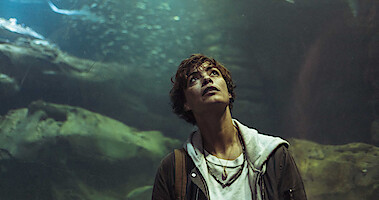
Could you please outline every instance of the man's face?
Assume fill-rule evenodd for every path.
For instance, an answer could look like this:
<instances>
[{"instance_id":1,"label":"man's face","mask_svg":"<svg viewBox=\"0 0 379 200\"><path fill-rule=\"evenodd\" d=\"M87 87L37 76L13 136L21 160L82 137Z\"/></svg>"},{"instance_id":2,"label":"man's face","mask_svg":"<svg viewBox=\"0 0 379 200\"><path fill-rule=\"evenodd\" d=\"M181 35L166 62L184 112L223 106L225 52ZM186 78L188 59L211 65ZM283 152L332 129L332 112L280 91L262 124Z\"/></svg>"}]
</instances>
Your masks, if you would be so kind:
<instances>
[{"instance_id":1,"label":"man's face","mask_svg":"<svg viewBox=\"0 0 379 200\"><path fill-rule=\"evenodd\" d=\"M215 105L219 106L221 105L225 107L229 105L229 99L231 98L231 94L228 92L227 85L220 71L216 67L212 65L208 62L204 62L201 66L191 69L187 76L187 87L184 91L186 102L184 105L186 112L191 110L194 114L201 113L210 109Z\"/></svg>"}]
</instances>

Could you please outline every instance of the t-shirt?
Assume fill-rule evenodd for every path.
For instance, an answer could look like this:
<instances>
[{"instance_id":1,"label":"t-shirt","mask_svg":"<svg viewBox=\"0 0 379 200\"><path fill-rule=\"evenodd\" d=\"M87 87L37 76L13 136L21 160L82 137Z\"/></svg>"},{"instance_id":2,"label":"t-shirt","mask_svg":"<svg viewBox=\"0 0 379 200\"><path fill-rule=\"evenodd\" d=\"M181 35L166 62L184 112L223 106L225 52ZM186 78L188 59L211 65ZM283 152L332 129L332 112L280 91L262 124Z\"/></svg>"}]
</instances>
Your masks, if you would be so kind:
<instances>
[{"instance_id":1,"label":"t-shirt","mask_svg":"<svg viewBox=\"0 0 379 200\"><path fill-rule=\"evenodd\" d=\"M205 157L208 167L208 186L210 198L212 200L248 200L252 200L252 195L249 183L248 169L247 165L247 161L243 162L245 158L243 153L238 157L234 160L224 160L212 155L205 151ZM224 171L224 167L222 166L226 166L227 177L224 181L222 178L222 175ZM233 177L235 177L237 173L241 173L238 178L233 181ZM230 186L221 185L229 183L232 182ZM242 167L242 173L240 171ZM215 176L213 178L212 174ZM218 180L217 182L216 177ZM221 182L222 184L218 183Z\"/></svg>"}]
</instances>

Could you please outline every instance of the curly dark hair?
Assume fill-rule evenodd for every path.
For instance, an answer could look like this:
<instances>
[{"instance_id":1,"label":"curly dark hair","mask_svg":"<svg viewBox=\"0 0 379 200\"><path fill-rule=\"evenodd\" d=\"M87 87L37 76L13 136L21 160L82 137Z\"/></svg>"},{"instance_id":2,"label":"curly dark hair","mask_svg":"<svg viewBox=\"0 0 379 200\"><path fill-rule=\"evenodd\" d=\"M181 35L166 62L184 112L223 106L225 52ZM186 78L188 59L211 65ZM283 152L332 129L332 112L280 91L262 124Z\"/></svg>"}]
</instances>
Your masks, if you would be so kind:
<instances>
[{"instance_id":1,"label":"curly dark hair","mask_svg":"<svg viewBox=\"0 0 379 200\"><path fill-rule=\"evenodd\" d=\"M188 58L182 61L177 70L175 77L170 78L172 83L173 83L173 87L170 91L170 97L172 104L173 112L188 122L194 125L196 124L196 121L192 111L187 111L183 108L186 101L184 91L187 87L187 79L191 69L196 68L200 66L205 62L209 63L220 71L226 83L228 90L232 97L229 100L229 108L232 109L235 96L234 88L236 87L233 82L230 71L224 67L221 63L218 62L214 59L201 54L193 54Z\"/></svg>"}]
</instances>

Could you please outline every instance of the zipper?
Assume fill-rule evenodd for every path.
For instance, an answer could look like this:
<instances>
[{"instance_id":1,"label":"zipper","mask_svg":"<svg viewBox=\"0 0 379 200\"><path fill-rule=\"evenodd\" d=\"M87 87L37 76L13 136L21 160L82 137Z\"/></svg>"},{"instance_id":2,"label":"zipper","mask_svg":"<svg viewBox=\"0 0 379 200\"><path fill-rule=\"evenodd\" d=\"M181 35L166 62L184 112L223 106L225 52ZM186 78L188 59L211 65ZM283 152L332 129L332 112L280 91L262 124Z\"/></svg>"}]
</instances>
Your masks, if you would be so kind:
<instances>
[{"instance_id":1,"label":"zipper","mask_svg":"<svg viewBox=\"0 0 379 200\"><path fill-rule=\"evenodd\" d=\"M263 177L264 176L260 175L261 190L261 192L262 200L265 200L265 186L263 182Z\"/></svg>"}]
</instances>

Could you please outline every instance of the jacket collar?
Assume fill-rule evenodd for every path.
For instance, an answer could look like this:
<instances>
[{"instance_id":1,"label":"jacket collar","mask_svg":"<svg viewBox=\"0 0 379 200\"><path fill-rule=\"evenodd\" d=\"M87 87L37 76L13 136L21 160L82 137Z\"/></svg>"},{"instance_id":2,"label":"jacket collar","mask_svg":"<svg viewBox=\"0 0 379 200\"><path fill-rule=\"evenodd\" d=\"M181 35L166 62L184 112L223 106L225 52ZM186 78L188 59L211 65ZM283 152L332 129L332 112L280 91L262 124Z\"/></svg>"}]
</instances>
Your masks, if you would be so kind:
<instances>
[{"instance_id":1,"label":"jacket collar","mask_svg":"<svg viewBox=\"0 0 379 200\"><path fill-rule=\"evenodd\" d=\"M266 162L270 155L279 145L284 144L290 146L288 142L280 138L266 135L260 133L256 130L248 127L242 124L238 120L233 119L233 123L239 128L240 132L245 144L246 152L249 162L253 164L254 168L258 170L261 170L264 163Z\"/></svg>"},{"instance_id":2,"label":"jacket collar","mask_svg":"<svg viewBox=\"0 0 379 200\"><path fill-rule=\"evenodd\" d=\"M262 165L266 162L270 155L279 145L284 144L287 146L290 146L288 142L280 138L266 135L260 133L256 130L248 127L242 124L237 120L233 118L233 123L237 126L244 141L246 150L247 157L248 161L252 164L255 169L259 171L262 170ZM202 173L208 172L205 166L205 162L203 152L202 138L199 129L198 131L193 132L185 143L184 147L193 161L196 167L198 167Z\"/></svg>"}]
</instances>

